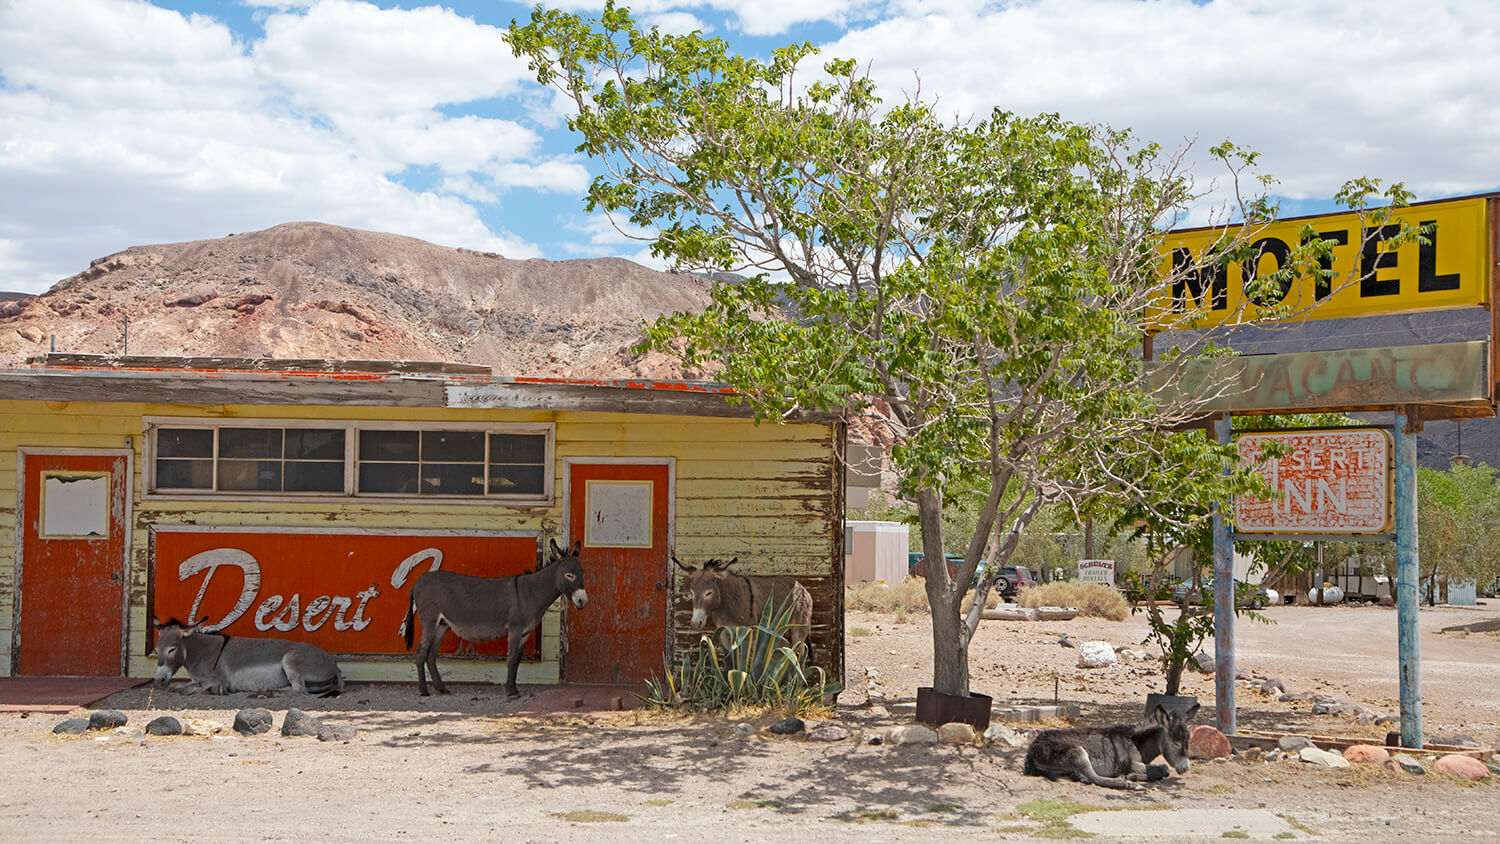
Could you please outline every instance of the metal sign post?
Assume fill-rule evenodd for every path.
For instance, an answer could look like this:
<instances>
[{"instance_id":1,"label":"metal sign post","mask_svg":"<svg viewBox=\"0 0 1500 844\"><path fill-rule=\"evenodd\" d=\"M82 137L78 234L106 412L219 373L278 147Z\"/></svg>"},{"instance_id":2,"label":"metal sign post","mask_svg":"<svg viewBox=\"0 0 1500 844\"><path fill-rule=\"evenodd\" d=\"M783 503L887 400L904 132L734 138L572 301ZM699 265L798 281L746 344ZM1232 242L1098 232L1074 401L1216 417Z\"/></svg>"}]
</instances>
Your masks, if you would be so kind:
<instances>
[{"instance_id":1,"label":"metal sign post","mask_svg":"<svg viewBox=\"0 0 1500 844\"><path fill-rule=\"evenodd\" d=\"M1404 747L1419 748L1423 746L1420 676L1420 645L1417 584L1419 574L1416 466L1416 433L1421 429L1419 420L1409 430L1409 416L1404 408L1394 412L1396 559L1396 588L1401 740Z\"/></svg>"},{"instance_id":2,"label":"metal sign post","mask_svg":"<svg viewBox=\"0 0 1500 844\"><path fill-rule=\"evenodd\" d=\"M1212 517L1213 550L1215 581L1214 610L1215 638L1215 697L1218 729L1227 736L1236 733L1234 621L1235 617L1234 606L1233 545L1230 523L1225 514L1229 507L1229 502L1221 502ZM1215 438L1221 445L1230 442L1231 416L1226 413L1217 417L1213 423Z\"/></svg>"}]
</instances>

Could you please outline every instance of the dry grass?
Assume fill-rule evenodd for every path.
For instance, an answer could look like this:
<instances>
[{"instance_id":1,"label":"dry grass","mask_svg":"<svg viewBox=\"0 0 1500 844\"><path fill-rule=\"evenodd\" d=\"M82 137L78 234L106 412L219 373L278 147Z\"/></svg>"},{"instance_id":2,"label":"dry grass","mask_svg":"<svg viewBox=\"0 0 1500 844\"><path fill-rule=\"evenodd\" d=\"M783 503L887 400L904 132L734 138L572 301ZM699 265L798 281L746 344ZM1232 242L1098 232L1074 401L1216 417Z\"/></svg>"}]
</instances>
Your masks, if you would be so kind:
<instances>
[{"instance_id":1,"label":"dry grass","mask_svg":"<svg viewBox=\"0 0 1500 844\"><path fill-rule=\"evenodd\" d=\"M912 612L927 613L929 606L923 580L909 577L895 584L864 583L846 590L846 610L888 613L894 612L899 608Z\"/></svg>"},{"instance_id":2,"label":"dry grass","mask_svg":"<svg viewBox=\"0 0 1500 844\"><path fill-rule=\"evenodd\" d=\"M1113 621L1121 621L1129 616L1129 607L1124 597L1106 585L1069 581L1059 581L1022 589L1017 602L1024 607L1056 606L1077 608L1082 615L1098 617Z\"/></svg>"}]
</instances>

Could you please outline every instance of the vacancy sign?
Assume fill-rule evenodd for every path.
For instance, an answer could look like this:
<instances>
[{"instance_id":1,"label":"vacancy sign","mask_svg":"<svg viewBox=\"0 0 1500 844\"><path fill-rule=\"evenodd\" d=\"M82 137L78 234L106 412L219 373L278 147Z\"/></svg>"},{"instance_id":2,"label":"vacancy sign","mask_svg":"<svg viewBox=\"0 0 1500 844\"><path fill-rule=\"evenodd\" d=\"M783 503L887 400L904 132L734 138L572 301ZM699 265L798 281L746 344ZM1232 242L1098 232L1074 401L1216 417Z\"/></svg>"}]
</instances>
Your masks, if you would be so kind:
<instances>
[{"instance_id":1,"label":"vacancy sign","mask_svg":"<svg viewBox=\"0 0 1500 844\"><path fill-rule=\"evenodd\" d=\"M1324 430L1248 433L1235 438L1241 465L1255 465L1267 484L1279 493L1269 500L1247 496L1237 497L1234 503L1235 529L1243 533L1367 534L1387 532L1392 522L1391 471L1392 440L1388 432L1377 429L1349 428ZM1263 445L1279 442L1287 453L1283 457L1262 459Z\"/></svg>"}]
</instances>

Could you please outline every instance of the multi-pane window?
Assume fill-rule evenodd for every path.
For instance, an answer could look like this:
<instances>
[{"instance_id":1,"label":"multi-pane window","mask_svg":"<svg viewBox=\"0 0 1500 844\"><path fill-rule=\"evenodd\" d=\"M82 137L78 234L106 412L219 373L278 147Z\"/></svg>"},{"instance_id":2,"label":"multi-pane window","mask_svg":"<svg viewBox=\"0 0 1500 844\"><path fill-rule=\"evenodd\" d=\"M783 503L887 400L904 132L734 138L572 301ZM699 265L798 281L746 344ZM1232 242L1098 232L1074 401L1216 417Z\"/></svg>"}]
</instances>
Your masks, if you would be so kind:
<instances>
[{"instance_id":1,"label":"multi-pane window","mask_svg":"<svg viewBox=\"0 0 1500 844\"><path fill-rule=\"evenodd\" d=\"M487 433L483 431L445 430L365 430L359 431L358 493L392 493L454 495L542 495L545 491L546 433Z\"/></svg>"},{"instance_id":2,"label":"multi-pane window","mask_svg":"<svg viewBox=\"0 0 1500 844\"><path fill-rule=\"evenodd\" d=\"M163 424L154 428L153 492L304 493L525 497L534 498L548 494L550 428L531 426L524 430L465 429L411 429L242 426L192 427ZM352 478L353 489L346 488L346 478ZM345 471L351 460L355 471Z\"/></svg>"}]
</instances>

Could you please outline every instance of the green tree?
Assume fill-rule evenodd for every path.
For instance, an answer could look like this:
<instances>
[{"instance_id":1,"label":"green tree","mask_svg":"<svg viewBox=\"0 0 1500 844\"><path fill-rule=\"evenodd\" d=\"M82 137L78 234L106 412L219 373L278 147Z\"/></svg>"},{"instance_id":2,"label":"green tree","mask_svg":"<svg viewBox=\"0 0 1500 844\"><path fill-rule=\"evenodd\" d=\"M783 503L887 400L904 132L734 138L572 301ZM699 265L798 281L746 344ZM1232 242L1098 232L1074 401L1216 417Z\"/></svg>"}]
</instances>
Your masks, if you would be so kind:
<instances>
[{"instance_id":1,"label":"green tree","mask_svg":"<svg viewBox=\"0 0 1500 844\"><path fill-rule=\"evenodd\" d=\"M1419 570L1429 602L1435 599L1437 581L1441 576L1451 582L1472 581L1481 587L1492 583L1500 573L1500 482L1493 467L1481 463L1476 465L1455 464L1446 471L1418 468L1418 507Z\"/></svg>"},{"instance_id":2,"label":"green tree","mask_svg":"<svg viewBox=\"0 0 1500 844\"><path fill-rule=\"evenodd\" d=\"M691 366L712 363L762 419L782 419L809 408L867 414L878 404L893 436L902 495L917 504L924 554L935 560L944 553L944 507L957 496L978 498L956 577L934 565L926 584L933 619L935 689L954 695L968 692L968 646L996 571L1046 504L1075 511L1101 500L1161 513L1157 502L1220 499L1248 473L1224 473L1232 454L1199 434L1173 433L1194 416L1202 396L1153 389L1141 364L1141 340L1162 287L1159 235L1201 197L1179 151L1169 152L1107 127L1076 124L1055 115L1024 117L998 110L970 124L947 121L918 93L896 103L882 103L873 81L851 60L829 60L820 74L803 66L815 49L807 43L776 50L764 61L732 54L721 40L639 29L625 11L608 4L597 20L541 9L507 35L541 82L563 93L574 111L568 123L602 171L589 188L585 205L651 231L652 251L686 269L749 271L748 280L716 284L706 311L663 318L648 330L648 343L680 353ZM1318 266L1300 254L1282 272L1251 280L1252 291L1276 297L1289 273ZM1211 150L1238 183L1255 156L1225 143ZM1263 192L1239 201L1232 212L1254 225L1275 213ZM1213 262L1243 257L1253 231L1227 235ZM961 614L960 601L987 548L990 555L970 611ZM1176 347L1168 355L1184 359L1202 351ZM1312 237L1309 251L1332 248Z\"/></svg>"}]
</instances>

